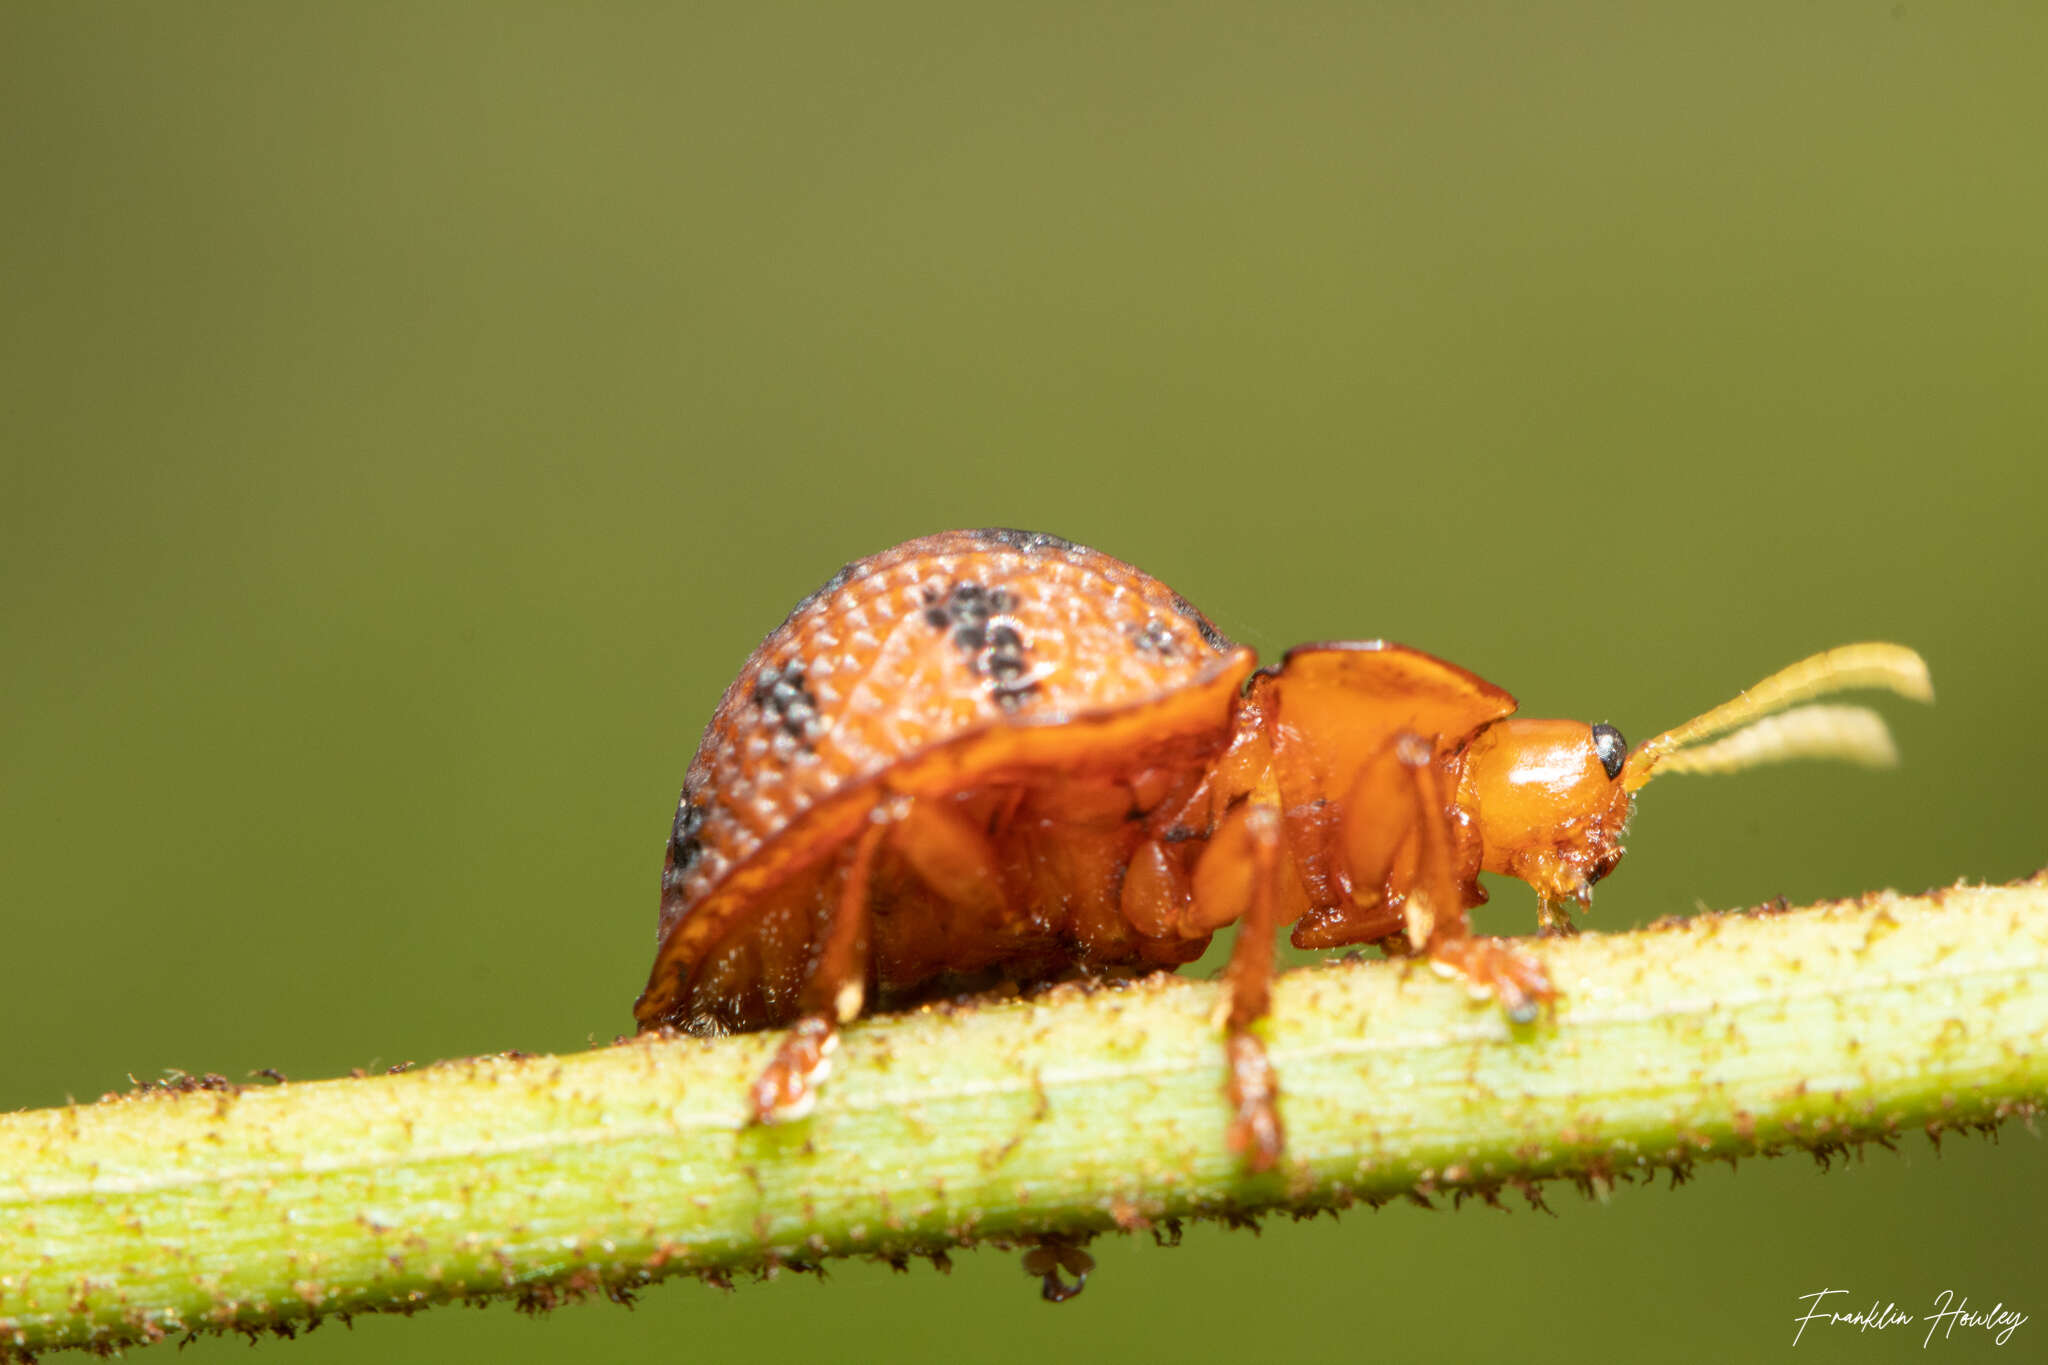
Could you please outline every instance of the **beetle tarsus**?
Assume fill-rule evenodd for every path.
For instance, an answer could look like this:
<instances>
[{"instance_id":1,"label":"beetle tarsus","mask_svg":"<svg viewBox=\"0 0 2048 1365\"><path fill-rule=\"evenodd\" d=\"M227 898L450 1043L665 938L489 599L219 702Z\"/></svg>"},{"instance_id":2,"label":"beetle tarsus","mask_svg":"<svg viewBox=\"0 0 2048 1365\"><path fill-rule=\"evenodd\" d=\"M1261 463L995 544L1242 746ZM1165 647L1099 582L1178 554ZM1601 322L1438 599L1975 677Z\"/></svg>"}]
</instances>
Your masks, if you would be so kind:
<instances>
[{"instance_id":1,"label":"beetle tarsus","mask_svg":"<svg viewBox=\"0 0 2048 1365\"><path fill-rule=\"evenodd\" d=\"M1428 949L1432 964L1443 972L1461 978L1476 991L1493 996L1511 1021L1517 1024L1534 1023L1558 995L1542 964L1504 939L1472 936L1436 942Z\"/></svg>"},{"instance_id":2,"label":"beetle tarsus","mask_svg":"<svg viewBox=\"0 0 2048 1365\"><path fill-rule=\"evenodd\" d=\"M808 1116L815 1104L817 1091L830 1073L831 1058L838 1044L837 1026L825 1016L808 1016L798 1021L785 1037L772 1060L756 1080L751 1091L752 1118L760 1124L790 1123Z\"/></svg>"},{"instance_id":3,"label":"beetle tarsus","mask_svg":"<svg viewBox=\"0 0 2048 1365\"><path fill-rule=\"evenodd\" d=\"M1577 936L1579 928L1570 918L1569 907L1566 903L1539 895L1538 906L1538 936L1547 938Z\"/></svg>"},{"instance_id":4,"label":"beetle tarsus","mask_svg":"<svg viewBox=\"0 0 2048 1365\"><path fill-rule=\"evenodd\" d=\"M1229 1069L1225 1092L1233 1113L1225 1137L1230 1150L1243 1156L1249 1173L1258 1174L1273 1170L1284 1150L1284 1130L1277 1110L1278 1084L1269 1060L1258 1038L1245 1031L1232 1031L1228 1041Z\"/></svg>"}]
</instances>

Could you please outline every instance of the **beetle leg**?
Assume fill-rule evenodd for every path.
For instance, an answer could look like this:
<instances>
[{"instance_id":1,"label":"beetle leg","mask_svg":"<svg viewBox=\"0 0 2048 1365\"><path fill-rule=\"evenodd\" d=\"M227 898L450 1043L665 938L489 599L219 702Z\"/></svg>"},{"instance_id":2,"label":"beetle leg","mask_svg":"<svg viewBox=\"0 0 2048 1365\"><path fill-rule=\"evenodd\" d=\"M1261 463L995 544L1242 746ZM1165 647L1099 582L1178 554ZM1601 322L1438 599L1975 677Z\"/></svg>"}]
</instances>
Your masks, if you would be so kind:
<instances>
[{"instance_id":1,"label":"beetle leg","mask_svg":"<svg viewBox=\"0 0 2048 1365\"><path fill-rule=\"evenodd\" d=\"M753 1114L757 1122L776 1123L798 1120L809 1115L838 1044L838 1026L857 1017L863 1007L868 949L869 887L877 849L900 812L893 803L876 808L851 853L835 906L829 916L801 993L801 1014L750 1091Z\"/></svg>"},{"instance_id":2,"label":"beetle leg","mask_svg":"<svg viewBox=\"0 0 2048 1365\"><path fill-rule=\"evenodd\" d=\"M1217 926L1197 927L1190 922L1192 883L1180 860L1159 840L1148 840L1140 844L1129 859L1120 891L1119 904L1122 917L1140 933L1156 939L1204 937Z\"/></svg>"},{"instance_id":3,"label":"beetle leg","mask_svg":"<svg viewBox=\"0 0 2048 1365\"><path fill-rule=\"evenodd\" d=\"M987 835L949 803L930 799L907 799L899 802L889 834L889 845L932 892L976 924L1001 917L1006 904L998 857Z\"/></svg>"},{"instance_id":4,"label":"beetle leg","mask_svg":"<svg viewBox=\"0 0 2048 1365\"><path fill-rule=\"evenodd\" d=\"M900 864L928 895L899 895L887 912L894 917L892 930L885 934L899 956L893 962L879 958L873 974L881 979L900 974L905 943L913 944L920 961L937 964L975 959L990 941L1001 941L1014 927L1011 893L997 847L981 821L970 816L958 802L939 797L914 797L892 802L897 814L885 842L893 866Z\"/></svg>"},{"instance_id":5,"label":"beetle leg","mask_svg":"<svg viewBox=\"0 0 2048 1365\"><path fill-rule=\"evenodd\" d=\"M1538 932L1540 937L1564 937L1576 935L1578 931L1577 926L1571 921L1568 904L1538 893Z\"/></svg>"},{"instance_id":6,"label":"beetle leg","mask_svg":"<svg viewBox=\"0 0 2048 1365\"><path fill-rule=\"evenodd\" d=\"M1193 916L1200 923L1218 925L1239 919L1238 935L1226 973L1225 1019L1229 1068L1225 1091L1233 1114L1225 1134L1230 1149L1243 1154L1253 1174L1272 1169L1284 1149L1284 1131L1277 1110L1278 1084L1262 1044L1251 1028L1269 1011L1275 952L1279 874L1282 869L1280 815L1276 804L1264 791L1226 815L1196 866L1193 879Z\"/></svg>"},{"instance_id":7,"label":"beetle leg","mask_svg":"<svg viewBox=\"0 0 2048 1365\"><path fill-rule=\"evenodd\" d=\"M1314 906L1296 922L1290 940L1296 948L1323 949L1366 943L1386 943L1403 932L1406 920L1389 889L1405 863L1413 863L1415 822L1405 816L1412 804L1413 779L1391 745L1363 767L1337 807L1342 813L1335 840L1347 878L1333 878L1326 903ZM1397 953L1401 944L1390 942L1387 951ZM1348 896L1342 891L1346 879L1352 890Z\"/></svg>"},{"instance_id":8,"label":"beetle leg","mask_svg":"<svg viewBox=\"0 0 2048 1365\"><path fill-rule=\"evenodd\" d=\"M1406 934L1411 948L1428 956L1434 968L1461 977L1477 991L1495 996L1513 1021L1527 1024L1556 993L1541 965L1503 939L1472 935L1455 865L1455 844L1447 803L1430 742L1406 732L1395 739L1392 750L1396 771L1411 793L1413 861L1389 856L1384 874L1389 901L1399 896L1405 913ZM1385 805L1354 799L1347 803L1344 834L1351 850L1395 847L1395 839L1361 828L1399 804ZM1360 783L1386 770L1376 763Z\"/></svg>"}]
</instances>

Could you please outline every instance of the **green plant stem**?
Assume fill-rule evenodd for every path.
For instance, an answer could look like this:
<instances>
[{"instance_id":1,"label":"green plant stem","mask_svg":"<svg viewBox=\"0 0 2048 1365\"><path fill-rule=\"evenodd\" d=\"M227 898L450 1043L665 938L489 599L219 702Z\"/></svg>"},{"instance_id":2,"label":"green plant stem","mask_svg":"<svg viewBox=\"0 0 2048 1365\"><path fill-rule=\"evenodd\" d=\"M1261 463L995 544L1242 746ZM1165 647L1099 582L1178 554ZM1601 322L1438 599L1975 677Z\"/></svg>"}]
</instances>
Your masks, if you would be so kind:
<instances>
[{"instance_id":1,"label":"green plant stem","mask_svg":"<svg viewBox=\"0 0 2048 1365\"><path fill-rule=\"evenodd\" d=\"M1282 1170L1252 1179L1226 1149L1217 984L1175 978L878 1019L851 1028L814 1118L774 1129L747 1125L742 1097L775 1040L640 1040L575 1056L460 1060L397 1076L134 1096L0 1117L0 1341L21 1350L147 1341L194 1330L284 1327L314 1315L402 1308L479 1295L617 1292L681 1270L712 1276L852 1254L933 1253L986 1238L1067 1237L1191 1216L1236 1217L1416 1194L1493 1195L1559 1176L1595 1183L1795 1145L1818 1149L2030 1113L2048 1094L2048 879L2011 886L1868 898L1785 913L1705 915L1648 931L1532 944L1565 994L1554 1018L1524 1030L1425 969L1403 963L1334 964L1290 973L1279 983L1269 1032L1289 1144Z\"/></svg>"}]
</instances>

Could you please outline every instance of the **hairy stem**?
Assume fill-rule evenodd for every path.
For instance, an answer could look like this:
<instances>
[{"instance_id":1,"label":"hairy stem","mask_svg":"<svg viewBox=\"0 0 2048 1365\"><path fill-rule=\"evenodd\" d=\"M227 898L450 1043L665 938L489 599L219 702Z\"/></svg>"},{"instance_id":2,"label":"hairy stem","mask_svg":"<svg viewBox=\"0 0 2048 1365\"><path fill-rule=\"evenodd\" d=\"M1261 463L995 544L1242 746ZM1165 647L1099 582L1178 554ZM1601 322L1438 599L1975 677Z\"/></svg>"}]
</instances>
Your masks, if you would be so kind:
<instances>
[{"instance_id":1,"label":"hairy stem","mask_svg":"<svg viewBox=\"0 0 2048 1365\"><path fill-rule=\"evenodd\" d=\"M1422 967L1379 961L1309 968L1281 979L1268 1032L1289 1144L1280 1170L1254 1179L1224 1148L1223 1050L1215 984L1174 978L872 1020L851 1029L814 1117L778 1128L748 1127L745 1093L775 1039L642 1040L577 1056L460 1060L397 1076L240 1088L190 1082L93 1104L0 1116L0 1349L143 1342L195 1330L282 1327L311 1317L510 1293L536 1298L628 1290L665 1275L807 1265L833 1255L934 1253L982 1239L1079 1238L1113 1227L1434 1194L1485 1196L1557 1177L1596 1182L1794 1146L1817 1149L2029 1114L2048 1094L2048 877L2012 886L1871 897L1784 913L1707 915L1641 932L1532 944L1565 994L1554 1018L1522 1030Z\"/></svg>"}]
</instances>

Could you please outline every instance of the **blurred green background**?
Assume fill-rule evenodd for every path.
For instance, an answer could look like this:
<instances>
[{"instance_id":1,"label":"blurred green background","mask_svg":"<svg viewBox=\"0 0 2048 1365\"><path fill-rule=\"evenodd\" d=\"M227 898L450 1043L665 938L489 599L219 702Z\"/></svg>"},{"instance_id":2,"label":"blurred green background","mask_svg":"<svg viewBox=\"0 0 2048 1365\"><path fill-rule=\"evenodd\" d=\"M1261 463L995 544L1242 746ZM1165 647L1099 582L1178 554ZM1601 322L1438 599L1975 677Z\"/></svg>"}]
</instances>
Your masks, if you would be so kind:
<instances>
[{"instance_id":1,"label":"blurred green background","mask_svg":"<svg viewBox=\"0 0 2048 1365\"><path fill-rule=\"evenodd\" d=\"M1527 712L1608 720L1641 739L1813 648L1874 636L1921 647L1941 689L1934 711L1892 706L1907 762L1895 775L1817 766L1655 787L1592 924L1611 930L1676 911L2024 876L2048 859L2041 696L2048 411L2048 25L2029 6L1828 5L1731 10L1382 6L219 6L0 7L0 720L1 1108L84 1099L169 1068L301 1076L500 1049L572 1050L624 1031L651 952L661 846L701 723L756 638L841 561L949 525L1057 530L1146 566L1264 651L1309 638L1386 635L1441 653L1518 692ZM274 1360L1304 1358L1726 1359L1787 1351L1799 1295L1831 1287L1917 1309L1945 1287L2034 1313L2011 1353L2048 1341L2043 1144L2016 1126L2000 1142L1907 1143L1822 1177L1804 1158L1710 1170L1685 1190L1551 1195L1559 1216L1395 1209L1244 1235L1197 1227L1178 1250L1115 1239L1082 1300L1050 1310L1008 1254L965 1255L950 1278L856 1265L721 1293L690 1282L532 1322L506 1308L373 1320L258 1349ZM1799 1345L1823 1360L1905 1358L1919 1336L1838 1332ZM1484 922L1526 932L1534 903L1509 885ZM181 1360L250 1359L242 1342L204 1341Z\"/></svg>"}]
</instances>

